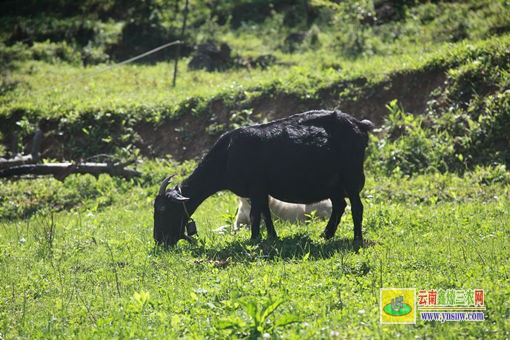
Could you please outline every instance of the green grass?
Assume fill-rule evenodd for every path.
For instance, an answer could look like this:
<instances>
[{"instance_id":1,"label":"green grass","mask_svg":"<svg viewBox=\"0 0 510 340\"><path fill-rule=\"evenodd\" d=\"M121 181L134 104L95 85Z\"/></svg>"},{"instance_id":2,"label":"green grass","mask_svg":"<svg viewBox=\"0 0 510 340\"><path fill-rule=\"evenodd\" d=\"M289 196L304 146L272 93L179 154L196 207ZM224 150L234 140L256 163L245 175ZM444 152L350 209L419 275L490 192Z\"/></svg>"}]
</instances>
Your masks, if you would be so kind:
<instances>
[{"instance_id":1,"label":"green grass","mask_svg":"<svg viewBox=\"0 0 510 340\"><path fill-rule=\"evenodd\" d=\"M345 101L364 104L378 90L392 89L392 79L409 76L419 80L430 72L444 72L445 83L428 95L426 112L409 112L393 97L379 107L384 123L370 141L367 160L367 183L363 192L365 248L354 251L351 215L348 209L333 241L323 241L319 236L326 222L313 220L299 225L276 221L279 240L251 242L249 230L232 231L238 200L230 193L219 193L208 199L195 213L199 234L196 246L182 241L168 252L155 247L152 240L152 204L160 180L170 173L178 173L177 182L192 170L195 162L176 163L155 159L136 166L144 173L136 182L104 176L70 175L63 183L51 178L0 180L0 338L279 338L509 338L510 178L508 169L509 55L509 1L410 2L397 8L396 18L370 24L376 12L373 1L308 1L316 16L312 25L307 24L299 6L261 16L265 1L219 4L215 14L200 1L191 1L189 41L200 43L219 36L243 57L272 53L280 63L265 70L233 68L223 72L186 71L183 57L176 88L171 87L173 66L169 61L150 65L126 65L89 77L112 63L81 66L84 56L93 64L106 60L106 48L120 39L124 22L119 18L101 19L118 4L114 0L97 7L96 1L62 2L63 8L83 11L88 19L81 26L94 30L94 40L83 46L73 36L53 42L37 40L42 36L55 37L79 28L77 17L61 18L60 12L24 17L7 17L0 22L0 62L5 68L0 85L0 118L5 139L14 128L20 135L19 145L28 142L37 124L48 119L55 135L66 137L70 154L86 158L107 151L122 157L138 156L138 124L150 123L154 128L183 115L206 119L212 124L197 135L249 123L253 114L263 120L267 112L253 112L253 102L289 95L303 105L342 106ZM379 323L379 289L383 287L427 289L484 289L486 310L484 322L421 322L414 325L383 325ZM256 22L231 23L230 11L254 3L260 8ZM287 34L306 30L312 33L294 54L281 47ZM163 10L151 19L169 35L177 25L173 10ZM6 43L17 23L37 42L32 45ZM217 101L225 105L232 126L218 125L211 107ZM162 10L167 4L160 0L143 2L142 8ZM34 32L27 29L42 22L47 24ZM143 11L132 19L146 21ZM72 138L83 134L77 144Z\"/></svg>"},{"instance_id":2,"label":"green grass","mask_svg":"<svg viewBox=\"0 0 510 340\"><path fill-rule=\"evenodd\" d=\"M8 75L5 81L18 85L3 95L0 115L9 116L14 112L21 111L30 120L45 118L65 118L71 120L86 112L124 114L128 113L138 120L168 118L176 115L191 98L200 101L209 101L220 98L228 101L229 96L245 100L254 98L264 93L275 95L279 93L289 93L304 97L317 96L318 91L340 82L347 82L362 77L374 84L396 73L408 73L422 69L435 69L440 65L444 68L452 65L469 63L479 55L495 53L505 53L510 37L506 36L475 43L440 44L430 51L417 50L394 56L376 56L352 60L339 58L324 51L316 52L312 51L293 56L280 54L283 61L291 66L274 66L264 70L254 70L240 69L223 72L185 71L186 59L182 64L176 89L172 87L173 63L160 63L154 66L140 65L126 65L108 70L91 77L86 76L107 69L106 65L81 67L65 64L54 65L37 61L25 62L13 73Z\"/></svg>"},{"instance_id":3,"label":"green grass","mask_svg":"<svg viewBox=\"0 0 510 340\"><path fill-rule=\"evenodd\" d=\"M294 12L304 8L300 5L293 9L272 11L261 21L245 23L236 28L218 22L218 16L229 17L230 11L248 4L219 4L216 13L199 1L191 1L189 44L202 42L217 38L232 45L234 55L244 57L272 53L281 64L265 70L233 69L226 72L187 72L184 67L190 57L182 59L177 88L171 87L173 66L167 62L155 65L129 65L113 69L90 78L83 78L109 65L80 66L80 54L87 54L86 49L105 49L116 41L125 22L115 17L102 21L96 17L110 13L116 4L116 0L99 7L94 1L81 1L79 6L75 3L65 1L60 5L72 12L80 7L89 20L76 21L76 17L62 18L59 10L35 16L7 17L0 23L0 59L6 70L0 85L0 117L17 115L35 125L40 119L51 118L72 121L88 113L99 115L106 113L129 116L138 122L149 120L156 121L184 114L204 114L209 102L219 99L229 102L248 101L263 94L289 93L304 98L317 98L320 90L341 82L350 81L363 77L373 84L396 73L408 72L425 67L432 70L440 64L469 62L470 51L493 50L504 51L509 39L505 34L510 26L508 19L510 7L506 1L472 0L460 3L423 3L395 4L395 10L400 13L394 19L370 25L365 19L376 16L373 1L349 1L339 4L329 1L310 1L308 7L315 12L314 25L308 24ZM167 28L175 25L174 8L161 1L150 1L145 4L124 8L129 13L135 10L135 19L147 23L142 10L155 10L152 24ZM298 31L307 31L318 40L313 44L309 36L295 53L288 53L282 45L287 34ZM34 45L7 43L8 37L15 32L14 26L36 41ZM71 34L82 25L94 33L87 46L80 45ZM44 41L32 27L38 27L55 42ZM159 52L171 60L175 52L168 50ZM266 8L265 2L255 2L256 9ZM353 99L356 93L338 94ZM21 13L29 13L28 5Z\"/></svg>"},{"instance_id":4,"label":"green grass","mask_svg":"<svg viewBox=\"0 0 510 340\"><path fill-rule=\"evenodd\" d=\"M63 183L50 179L10 181L2 180L0 192L3 206L13 201L29 205L53 191L64 192L75 187L74 204L65 208L50 204L33 210L23 218L14 218L3 210L0 221L0 332L3 338L107 338L118 337L141 338L215 338L229 336L256 337L267 332L271 338L341 338L436 337L507 338L510 334L508 317L510 226L510 190L508 172L489 168L479 168L462 176L451 174L428 174L412 177L386 177L369 175L363 196L365 206L364 229L367 245L357 253L352 249L352 223L349 211L344 216L335 239L326 242L318 237L325 224L320 220L298 226L277 221L278 241L250 242L248 229L233 234L230 224L236 210L236 198L228 193L220 193L206 200L194 215L200 233L196 246L181 241L176 248L165 251L155 248L152 241L152 200L158 185L148 177L141 183L126 183L103 175L97 180L90 176L70 177ZM482 322L420 322L415 325L380 325L379 320L379 287L397 287L423 289L485 289L486 320ZM97 191L110 198L102 204L97 203ZM163 173L169 169L151 163L148 167ZM225 234L212 231L225 225Z\"/></svg>"},{"instance_id":5,"label":"green grass","mask_svg":"<svg viewBox=\"0 0 510 340\"><path fill-rule=\"evenodd\" d=\"M193 21L201 24L189 29L197 44L219 36L233 48L233 55L242 58L272 53L278 62L266 69L232 68L222 72L188 71L185 66L190 57L182 58L177 86L172 88L173 65L169 62L121 66L102 71L113 65L109 63L84 67L71 60L83 52L72 41L36 42L32 47L21 43L9 46L0 43L0 61L7 66L0 85L0 118L6 121L0 132L1 152L10 152L14 130L18 135L18 149L25 152L36 128L40 126L52 142L53 150L50 157L85 158L104 153L113 154L120 158L135 154L154 155L158 149L142 140L147 130L171 126L172 131L194 158L199 153L190 143L189 135L205 133L210 138L239 125L266 119L269 112L278 118L299 110L340 108L358 116L380 117L386 114L385 104L395 99L408 102L427 112L411 112L419 116L410 127L395 124L405 132L403 138L381 136L378 145L382 158L376 161L388 174L398 168L405 174L419 173L426 167L434 166L438 171L457 171L483 164L509 164L508 148L509 66L508 3L499 1L469 1L458 3L411 3L399 7L402 12L389 21L369 24L367 14L375 15L373 3L352 1L339 4L328 1L314 1L309 4L317 11L313 24L289 23L294 12L272 11L264 20L231 27L228 23L219 24L213 14L206 20L209 9L193 1ZM99 41L114 43L113 24L119 30L123 23L112 20L104 27L92 19L87 25L95 28ZM310 34L294 53L287 51L283 45L288 33L307 30ZM58 35L63 28L73 26L74 18L62 21L58 17L47 19L55 24L46 28ZM420 80L429 80L428 73L437 86L431 93L421 93ZM218 9L222 16L235 6L223 4ZM234 118L239 112L253 113L252 118ZM402 81L411 83L409 93L398 86ZM3 23L2 30L7 40L10 25ZM159 8L165 4L157 1L145 4ZM92 10L94 3L85 2L84 9ZM199 118L199 126L186 125ZM167 53L169 61L173 54L170 50L159 53ZM294 106L291 113L285 111L286 106ZM404 108L399 108L403 116L409 115ZM29 18L20 24L31 26ZM102 9L114 7L115 0Z\"/></svg>"}]
</instances>

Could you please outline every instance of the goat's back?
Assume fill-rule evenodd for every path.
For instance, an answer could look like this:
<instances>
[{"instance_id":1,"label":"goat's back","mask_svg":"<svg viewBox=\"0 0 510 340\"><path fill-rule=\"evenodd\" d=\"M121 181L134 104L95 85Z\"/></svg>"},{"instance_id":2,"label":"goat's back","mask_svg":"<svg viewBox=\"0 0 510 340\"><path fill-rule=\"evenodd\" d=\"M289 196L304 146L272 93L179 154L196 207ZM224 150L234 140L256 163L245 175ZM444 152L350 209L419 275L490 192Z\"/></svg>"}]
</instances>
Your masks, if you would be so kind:
<instances>
[{"instance_id":1,"label":"goat's back","mask_svg":"<svg viewBox=\"0 0 510 340\"><path fill-rule=\"evenodd\" d=\"M223 135L220 139L228 139L228 146L226 155L225 180L229 189L240 196L250 196L255 191L264 192L286 202L306 203L315 202L338 195L339 191L346 192L359 192L364 184L363 167L364 150L367 146L369 125L339 111L310 111L268 123L236 129Z\"/></svg>"}]
</instances>

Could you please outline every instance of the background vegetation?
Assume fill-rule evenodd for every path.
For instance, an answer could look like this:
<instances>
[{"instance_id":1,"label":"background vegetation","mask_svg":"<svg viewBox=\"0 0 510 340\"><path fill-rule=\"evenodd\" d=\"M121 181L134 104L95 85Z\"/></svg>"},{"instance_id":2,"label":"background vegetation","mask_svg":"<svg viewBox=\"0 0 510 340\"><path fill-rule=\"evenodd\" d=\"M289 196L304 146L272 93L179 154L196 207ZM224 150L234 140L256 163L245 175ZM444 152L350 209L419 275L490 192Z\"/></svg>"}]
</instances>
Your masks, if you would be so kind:
<instances>
[{"instance_id":1,"label":"background vegetation","mask_svg":"<svg viewBox=\"0 0 510 340\"><path fill-rule=\"evenodd\" d=\"M286 115L311 108L323 107L344 109L361 117L367 116L381 125L387 112L385 106L396 99L395 109L418 116L413 122L420 132L397 125L390 129L390 142L382 152L391 152L392 147L403 149L399 143L410 138L416 143L423 126L427 128L420 140L430 140L419 152L431 150L430 134L449 149L426 156L399 153L398 158L414 157L414 171L428 167L427 158L447 158L439 170L484 164L509 162L508 120L508 27L509 7L506 1L421 2L361 1L304 1L291 5L287 1L190 2L185 55L190 55L196 45L203 42L228 43L232 50L232 67L222 72L186 71L182 65L177 88L171 86L174 50L164 50L137 64L126 65L94 75L105 68L98 63L119 61L178 38L184 3L152 0L131 4L122 1L42 2L17 6L12 2L3 3L1 61L6 71L2 77L0 116L6 118L2 128L5 146L11 143L13 131L26 138L19 146L26 146L34 130L41 126L54 148L47 153L56 158L88 157L101 152L120 152L121 148L138 149L144 154L161 156L170 153L179 160L197 157L202 150L188 145L193 134L207 132L208 145L222 132L237 125ZM164 131L172 130L182 146L154 148L155 141L146 141L147 129L157 129L162 126ZM249 60L270 54L273 60L263 69L250 67ZM196 119L191 128L182 122L187 115ZM241 116L231 117L233 112L251 112L250 119ZM397 166L379 160L390 172ZM90 53L101 57L93 62L89 57ZM146 64L157 60L167 60L154 64Z\"/></svg>"},{"instance_id":2,"label":"background vegetation","mask_svg":"<svg viewBox=\"0 0 510 340\"><path fill-rule=\"evenodd\" d=\"M137 157L143 177L131 182L105 176L70 176L63 182L49 178L0 180L0 338L85 337L266 337L277 338L428 337L509 337L509 262L510 64L510 2L501 0L433 1L327 1L323 0L189 1L188 19L176 88L172 86L174 49L166 49L134 63L112 68L117 63L180 37L185 1L46 0L17 2L5 1L0 4L0 122L1 154L10 158L17 152L28 152L35 129L43 130L42 155L47 159L87 159L106 153L120 159ZM367 183L364 190L366 246L357 254L352 248L352 222L348 211L333 242L318 239L324 223L315 219L298 226L278 221L279 241L250 242L248 231L232 232L237 199L227 192L214 195L195 213L199 231L199 245L180 244L168 252L152 246L152 200L162 178L176 171L182 180L219 134L230 129L316 108L338 109L376 121L377 129L371 138L366 160ZM420 289L481 288L486 292L486 321L477 323L424 323L396 326L379 324L378 304L379 288L400 286ZM214 72L186 69L201 43L226 44L232 49L228 62Z\"/></svg>"}]
</instances>

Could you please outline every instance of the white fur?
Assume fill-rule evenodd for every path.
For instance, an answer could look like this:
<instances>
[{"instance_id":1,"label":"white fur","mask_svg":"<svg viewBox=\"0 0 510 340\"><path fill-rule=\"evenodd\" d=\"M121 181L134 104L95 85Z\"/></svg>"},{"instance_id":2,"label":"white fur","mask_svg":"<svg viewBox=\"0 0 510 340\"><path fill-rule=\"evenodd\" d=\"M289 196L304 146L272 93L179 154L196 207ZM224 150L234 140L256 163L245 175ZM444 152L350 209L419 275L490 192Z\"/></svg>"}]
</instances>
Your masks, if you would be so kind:
<instances>
[{"instance_id":1,"label":"white fur","mask_svg":"<svg viewBox=\"0 0 510 340\"><path fill-rule=\"evenodd\" d=\"M330 217L332 209L332 205L330 200L325 200L310 204L302 204L290 203L278 200L270 196L269 197L269 206L273 219L276 218L286 221L295 222L305 221L308 215L315 211L315 216L324 219L326 219ZM240 197L240 200L236 217L234 224L236 228L240 228L243 225L250 225L250 215L251 205L248 199Z\"/></svg>"}]
</instances>

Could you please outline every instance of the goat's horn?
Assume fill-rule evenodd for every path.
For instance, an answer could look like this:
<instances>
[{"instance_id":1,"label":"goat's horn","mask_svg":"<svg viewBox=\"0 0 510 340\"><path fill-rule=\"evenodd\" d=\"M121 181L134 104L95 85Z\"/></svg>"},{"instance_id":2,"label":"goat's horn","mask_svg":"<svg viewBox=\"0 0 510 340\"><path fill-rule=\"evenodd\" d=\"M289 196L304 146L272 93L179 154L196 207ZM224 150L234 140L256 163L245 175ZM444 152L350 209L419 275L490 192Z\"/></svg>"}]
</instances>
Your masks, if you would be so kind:
<instances>
[{"instance_id":1,"label":"goat's horn","mask_svg":"<svg viewBox=\"0 0 510 340\"><path fill-rule=\"evenodd\" d=\"M166 189L170 181L175 175L176 174L168 176L164 179L160 187L159 194L157 195L164 195L166 191Z\"/></svg>"}]
</instances>

